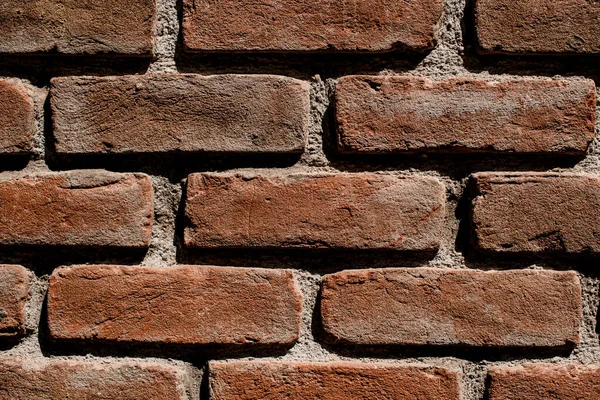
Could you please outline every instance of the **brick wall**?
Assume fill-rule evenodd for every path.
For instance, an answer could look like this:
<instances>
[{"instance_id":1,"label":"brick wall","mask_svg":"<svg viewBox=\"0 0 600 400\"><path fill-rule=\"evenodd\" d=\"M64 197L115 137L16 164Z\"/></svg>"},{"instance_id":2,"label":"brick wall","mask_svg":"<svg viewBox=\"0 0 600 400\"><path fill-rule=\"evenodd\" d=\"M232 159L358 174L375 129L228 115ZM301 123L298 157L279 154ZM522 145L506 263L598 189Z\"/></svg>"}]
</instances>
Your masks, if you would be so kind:
<instances>
[{"instance_id":1,"label":"brick wall","mask_svg":"<svg viewBox=\"0 0 600 400\"><path fill-rule=\"evenodd\" d=\"M337 1L273 0L261 3L229 0L41 0L34 2L3 0L0 6L0 399L425 399L464 400L600 398L600 272L600 153L597 97L600 80L600 2L587 0L501 0Z\"/></svg>"}]
</instances>

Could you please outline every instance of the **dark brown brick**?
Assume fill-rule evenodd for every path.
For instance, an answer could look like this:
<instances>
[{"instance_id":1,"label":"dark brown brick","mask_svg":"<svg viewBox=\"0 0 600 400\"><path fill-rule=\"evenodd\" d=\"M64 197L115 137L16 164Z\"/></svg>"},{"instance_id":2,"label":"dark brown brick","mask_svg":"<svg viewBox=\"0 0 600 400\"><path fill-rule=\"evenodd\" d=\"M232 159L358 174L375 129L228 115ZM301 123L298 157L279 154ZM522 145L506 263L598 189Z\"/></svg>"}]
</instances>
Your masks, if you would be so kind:
<instances>
[{"instance_id":1,"label":"dark brown brick","mask_svg":"<svg viewBox=\"0 0 600 400\"><path fill-rule=\"evenodd\" d=\"M0 265L0 341L4 338L13 338L25 335L25 310L30 284L30 275L26 269L21 266L15 265Z\"/></svg>"},{"instance_id":2,"label":"dark brown brick","mask_svg":"<svg viewBox=\"0 0 600 400\"><path fill-rule=\"evenodd\" d=\"M473 240L476 247L481 250L503 252L592 254L600 251L600 177L593 175L579 175L567 173L481 173L474 175L473 180L476 192L472 207Z\"/></svg>"},{"instance_id":3,"label":"dark brown brick","mask_svg":"<svg viewBox=\"0 0 600 400\"><path fill-rule=\"evenodd\" d=\"M38 0L34 1L12 0L3 0L0 4L0 53L53 53L78 55L85 54L111 53L141 56L151 56L153 47L155 8L154 0Z\"/></svg>"},{"instance_id":4,"label":"dark brown brick","mask_svg":"<svg viewBox=\"0 0 600 400\"><path fill-rule=\"evenodd\" d=\"M575 273L567 272L527 270L493 271L454 270L426 268L388 269L347 271L325 276L323 284L321 310L324 329L332 343L348 343L364 345L447 345L529 347L535 346L550 347L571 346L577 342L582 309L581 286Z\"/></svg>"},{"instance_id":5,"label":"dark brown brick","mask_svg":"<svg viewBox=\"0 0 600 400\"><path fill-rule=\"evenodd\" d=\"M57 154L202 152L267 153L301 153L304 149L308 129L310 108L308 83L291 78L269 75L220 75L214 76L161 74L141 76L56 78L52 80L51 101Z\"/></svg>"},{"instance_id":6,"label":"dark brown brick","mask_svg":"<svg viewBox=\"0 0 600 400\"><path fill-rule=\"evenodd\" d=\"M424 51L434 47L436 26L442 14L444 5L442 0L399 1L385 0L355 0L348 2L328 0L318 2L303 0L275 0L268 3L239 2L234 0L184 0L183 34L184 45L188 50L205 51L236 51L241 52L264 51L289 52L318 51L389 51L398 49L416 51Z\"/></svg>"},{"instance_id":7,"label":"dark brown brick","mask_svg":"<svg viewBox=\"0 0 600 400\"><path fill-rule=\"evenodd\" d=\"M519 1L499 0L475 0L475 21L478 46L482 52L495 53L536 54L600 54L600 2L587 0L523 0Z\"/></svg>"},{"instance_id":8,"label":"dark brown brick","mask_svg":"<svg viewBox=\"0 0 600 400\"><path fill-rule=\"evenodd\" d=\"M427 151L464 151L520 153L553 153L584 154L595 135L596 98L594 81L588 80L523 79L500 82L485 81L471 78L457 78L441 81L434 81L421 77L395 76L348 76L340 79L336 91L336 115L339 151L345 153L368 153L373 154Z\"/></svg>"},{"instance_id":9,"label":"dark brown brick","mask_svg":"<svg viewBox=\"0 0 600 400\"><path fill-rule=\"evenodd\" d=\"M489 400L517 399L522 400L553 399L558 400L597 400L600 396L600 365L566 364L562 365L550 364L526 364L526 365L510 367L506 366L490 368L488 372L490 384L489 389Z\"/></svg>"},{"instance_id":10,"label":"dark brown brick","mask_svg":"<svg viewBox=\"0 0 600 400\"><path fill-rule=\"evenodd\" d=\"M188 179L185 231L185 245L189 247L270 248L286 247L309 248L380 249L434 251L439 247L442 227L445 220L445 193L443 185L436 179L428 177L405 177L370 174L309 175L280 177L245 177L240 175L192 174Z\"/></svg>"},{"instance_id":11,"label":"dark brown brick","mask_svg":"<svg viewBox=\"0 0 600 400\"><path fill-rule=\"evenodd\" d=\"M0 245L21 246L69 246L142 248L149 246L153 214L153 200L152 187L149 177L143 174L122 174L103 171L71 171L63 173L48 173L0 182Z\"/></svg>"},{"instance_id":12,"label":"dark brown brick","mask_svg":"<svg viewBox=\"0 0 600 400\"><path fill-rule=\"evenodd\" d=\"M57 339L92 340L127 342L221 345L244 345L261 344L290 345L297 340L299 333L301 296L294 283L291 271L286 270L196 266L183 266L160 268L97 265L58 268L51 276L48 297L48 324L51 337Z\"/></svg>"},{"instance_id":13,"label":"dark brown brick","mask_svg":"<svg viewBox=\"0 0 600 400\"><path fill-rule=\"evenodd\" d=\"M0 400L81 399L110 400L137 400L141 399L154 400L189 400L198 398L198 391L194 389L194 385L186 382L189 378L185 371L175 367L146 362L125 361L121 362L74 360L55 360L40 358L0 358Z\"/></svg>"},{"instance_id":14,"label":"dark brown brick","mask_svg":"<svg viewBox=\"0 0 600 400\"><path fill-rule=\"evenodd\" d=\"M266 400L293 399L431 399L458 400L460 397L457 374L442 368L392 364L343 362L327 363L245 362L236 361L232 362L213 362L209 364L210 375L209 379L212 398L216 400L249 400L262 399Z\"/></svg>"},{"instance_id":15,"label":"dark brown brick","mask_svg":"<svg viewBox=\"0 0 600 400\"><path fill-rule=\"evenodd\" d=\"M33 149L33 138L35 121L34 106L31 98L24 88L18 87L14 84L0 79L0 154L30 154Z\"/></svg>"}]
</instances>

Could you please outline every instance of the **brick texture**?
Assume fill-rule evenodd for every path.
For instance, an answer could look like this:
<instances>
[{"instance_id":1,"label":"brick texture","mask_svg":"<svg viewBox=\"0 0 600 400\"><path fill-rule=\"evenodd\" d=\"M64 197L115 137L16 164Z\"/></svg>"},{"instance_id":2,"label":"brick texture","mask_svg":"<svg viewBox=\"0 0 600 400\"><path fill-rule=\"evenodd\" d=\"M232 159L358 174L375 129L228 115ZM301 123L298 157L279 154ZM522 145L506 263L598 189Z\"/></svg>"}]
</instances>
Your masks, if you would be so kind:
<instances>
[{"instance_id":1,"label":"brick texture","mask_svg":"<svg viewBox=\"0 0 600 400\"><path fill-rule=\"evenodd\" d=\"M194 266L181 266L158 269L154 268L119 266L76 266L57 268L51 277L48 298L48 321L50 336L56 339L95 340L119 342L170 343L181 344L244 345L261 344L289 345L295 342L299 334L301 298L289 270L279 270Z\"/></svg>"},{"instance_id":2,"label":"brick texture","mask_svg":"<svg viewBox=\"0 0 600 400\"><path fill-rule=\"evenodd\" d=\"M445 195L443 185L432 177L401 177L366 174L272 177L246 177L238 175L192 174L188 179L185 231L185 245L190 247L271 248L283 247L414 250L433 251L439 247L442 226L445 219Z\"/></svg>"},{"instance_id":3,"label":"brick texture","mask_svg":"<svg viewBox=\"0 0 600 400\"><path fill-rule=\"evenodd\" d=\"M178 368L146 362L72 361L59 360L53 361L35 358L5 358L0 358L0 399L6 400L13 399L21 400L52 399L139 400L139 399L158 400L172 399L177 400L189 400L198 398L191 385L187 392L197 397L189 397L186 391L186 374Z\"/></svg>"},{"instance_id":4,"label":"brick texture","mask_svg":"<svg viewBox=\"0 0 600 400\"><path fill-rule=\"evenodd\" d=\"M144 76L55 78L52 82L51 99L56 151L59 154L146 153L186 152L296 153L304 151L309 120L309 84L292 78L267 75L222 75L214 76L161 74Z\"/></svg>"},{"instance_id":5,"label":"brick texture","mask_svg":"<svg viewBox=\"0 0 600 400\"><path fill-rule=\"evenodd\" d=\"M263 51L293 52L312 51L388 51L398 49L416 51L424 51L433 47L436 25L442 14L443 0L400 1L384 0L369 1L363 0L341 1L329 0L317 2L305 0L275 0L268 3L239 2L232 0L184 0L183 35L184 45L188 50L205 51L236 51L240 52Z\"/></svg>"},{"instance_id":6,"label":"brick texture","mask_svg":"<svg viewBox=\"0 0 600 400\"><path fill-rule=\"evenodd\" d=\"M520 1L498 0L475 0L475 22L478 44L482 52L497 53L538 54L600 54L600 5L597 1L581 0L524 0Z\"/></svg>"},{"instance_id":7,"label":"brick texture","mask_svg":"<svg viewBox=\"0 0 600 400\"><path fill-rule=\"evenodd\" d=\"M26 92L24 88L20 88L13 84L4 80L0 80L0 154L30 154L33 149L33 135L35 123L34 118L35 115L33 102L30 96Z\"/></svg>"},{"instance_id":8,"label":"brick texture","mask_svg":"<svg viewBox=\"0 0 600 400\"><path fill-rule=\"evenodd\" d=\"M63 173L48 173L0 182L0 245L19 246L70 246L143 248L149 245L153 213L152 185L148 176L141 174L122 174L99 171L72 171Z\"/></svg>"},{"instance_id":9,"label":"brick texture","mask_svg":"<svg viewBox=\"0 0 600 400\"><path fill-rule=\"evenodd\" d=\"M153 45L155 0L40 0L33 1L11 0L3 0L0 4L0 53L34 53L87 54L110 53L140 56L151 56Z\"/></svg>"},{"instance_id":10,"label":"brick texture","mask_svg":"<svg viewBox=\"0 0 600 400\"><path fill-rule=\"evenodd\" d=\"M323 283L321 311L323 326L333 343L348 343L364 345L449 345L522 347L541 346L571 346L577 343L582 309L581 286L574 272L533 271L484 271L417 268L346 271L326 276Z\"/></svg>"},{"instance_id":11,"label":"brick texture","mask_svg":"<svg viewBox=\"0 0 600 400\"><path fill-rule=\"evenodd\" d=\"M510 367L504 366L490 368L488 372L490 384L489 389L489 400L513 399L526 400L549 399L563 399L594 400L600 398L600 365L594 365L568 364L564 365L546 364L526 364L521 366Z\"/></svg>"},{"instance_id":12,"label":"brick texture","mask_svg":"<svg viewBox=\"0 0 600 400\"><path fill-rule=\"evenodd\" d=\"M594 82L590 80L576 80L526 79L498 82L490 82L469 78L457 78L441 81L434 81L420 77L384 76L350 76L341 78L337 86L335 101L339 151L345 153L368 153L373 154L418 151L463 151L529 153L561 153L584 154L595 135L596 96Z\"/></svg>"},{"instance_id":13,"label":"brick texture","mask_svg":"<svg viewBox=\"0 0 600 400\"><path fill-rule=\"evenodd\" d=\"M585 175L546 173L480 173L473 177L475 196L472 202L473 240L476 248L487 251L519 253L548 253L593 254L600 252L600 177L593 175Z\"/></svg>"},{"instance_id":14,"label":"brick texture","mask_svg":"<svg viewBox=\"0 0 600 400\"><path fill-rule=\"evenodd\" d=\"M30 278L29 272L21 266L15 265L0 265L0 339L19 337L25 335L25 308L28 297Z\"/></svg>"},{"instance_id":15,"label":"brick texture","mask_svg":"<svg viewBox=\"0 0 600 400\"><path fill-rule=\"evenodd\" d=\"M457 375L453 372L441 368L404 365L341 362L331 363L289 363L267 362L211 362L209 366L211 395L213 400L296 399L434 399L456 400L460 398Z\"/></svg>"}]
</instances>

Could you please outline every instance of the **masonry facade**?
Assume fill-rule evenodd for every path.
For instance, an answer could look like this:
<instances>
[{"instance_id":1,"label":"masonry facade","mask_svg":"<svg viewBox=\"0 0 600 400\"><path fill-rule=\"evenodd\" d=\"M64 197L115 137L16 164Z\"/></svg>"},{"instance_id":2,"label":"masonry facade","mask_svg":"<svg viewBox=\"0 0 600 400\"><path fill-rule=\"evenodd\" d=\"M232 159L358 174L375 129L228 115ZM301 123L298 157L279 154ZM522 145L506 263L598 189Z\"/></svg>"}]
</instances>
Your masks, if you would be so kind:
<instances>
[{"instance_id":1,"label":"masonry facade","mask_svg":"<svg viewBox=\"0 0 600 400\"><path fill-rule=\"evenodd\" d=\"M204 0L3 1L0 11L0 399L391 399L597 399L600 395L600 340L597 320L600 301L600 162L598 104L600 73L600 3L587 0L506 0L339 1L273 0L263 3Z\"/></svg>"}]
</instances>

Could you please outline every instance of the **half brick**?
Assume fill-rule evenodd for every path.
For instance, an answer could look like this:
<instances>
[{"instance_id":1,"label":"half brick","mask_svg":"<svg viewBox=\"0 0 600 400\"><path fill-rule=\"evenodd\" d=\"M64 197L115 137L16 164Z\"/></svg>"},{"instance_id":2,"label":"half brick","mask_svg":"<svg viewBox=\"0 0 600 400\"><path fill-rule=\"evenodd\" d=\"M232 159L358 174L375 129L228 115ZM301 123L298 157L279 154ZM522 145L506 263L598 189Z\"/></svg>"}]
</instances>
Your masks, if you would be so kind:
<instances>
[{"instance_id":1,"label":"half brick","mask_svg":"<svg viewBox=\"0 0 600 400\"><path fill-rule=\"evenodd\" d=\"M23 87L19 87L12 83L4 80L0 80L0 154L14 154L19 155L32 153L33 149L33 139L35 123L35 118L34 105L30 95L26 91Z\"/></svg>"},{"instance_id":2,"label":"half brick","mask_svg":"<svg viewBox=\"0 0 600 400\"><path fill-rule=\"evenodd\" d=\"M26 314L25 309L29 294L31 275L26 269L18 265L0 265L0 340L5 339L11 339L23 336L26 330L25 322Z\"/></svg>"}]
</instances>

